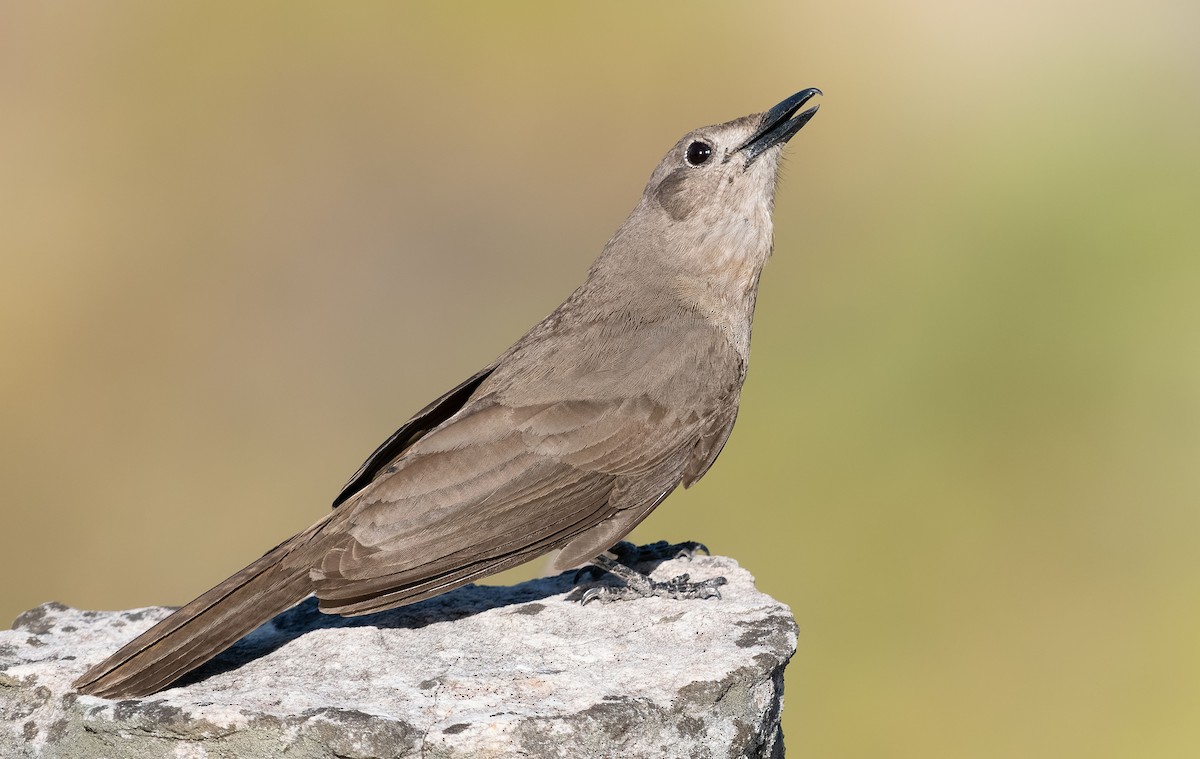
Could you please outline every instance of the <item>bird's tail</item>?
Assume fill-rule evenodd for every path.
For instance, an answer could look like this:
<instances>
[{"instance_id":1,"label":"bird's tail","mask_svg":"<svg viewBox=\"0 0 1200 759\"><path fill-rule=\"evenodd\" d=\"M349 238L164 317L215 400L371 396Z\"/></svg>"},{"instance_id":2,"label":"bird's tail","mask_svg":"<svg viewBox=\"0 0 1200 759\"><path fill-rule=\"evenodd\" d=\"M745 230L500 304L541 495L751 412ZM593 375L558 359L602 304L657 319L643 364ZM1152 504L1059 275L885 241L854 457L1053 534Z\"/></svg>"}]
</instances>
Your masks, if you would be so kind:
<instances>
[{"instance_id":1,"label":"bird's tail","mask_svg":"<svg viewBox=\"0 0 1200 759\"><path fill-rule=\"evenodd\" d=\"M262 623L292 606L312 592L312 583L309 577L322 520L318 525L292 538L164 619L78 678L73 685L80 693L111 698L133 698L151 694L215 656Z\"/></svg>"}]
</instances>

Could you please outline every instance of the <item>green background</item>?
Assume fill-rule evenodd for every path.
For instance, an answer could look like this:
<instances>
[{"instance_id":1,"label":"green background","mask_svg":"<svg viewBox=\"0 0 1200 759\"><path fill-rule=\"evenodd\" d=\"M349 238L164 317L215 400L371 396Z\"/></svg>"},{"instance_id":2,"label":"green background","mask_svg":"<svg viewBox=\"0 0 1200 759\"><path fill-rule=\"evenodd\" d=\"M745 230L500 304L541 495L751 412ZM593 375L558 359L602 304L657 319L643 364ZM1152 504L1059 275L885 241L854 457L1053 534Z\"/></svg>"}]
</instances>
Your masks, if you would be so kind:
<instances>
[{"instance_id":1,"label":"green background","mask_svg":"<svg viewBox=\"0 0 1200 759\"><path fill-rule=\"evenodd\" d=\"M0 479L0 618L53 598L84 609L182 603L319 517L364 456L414 410L491 359L568 294L633 204L658 157L686 130L766 108L804 86L823 87L822 112L791 145L777 202L775 255L764 276L741 420L721 461L698 487L673 497L634 534L638 539L697 539L737 559L795 611L802 634L787 675L786 740L793 757L1197 757L1200 747L1200 5L1190 0L863 3L346 4L0 3Z\"/></svg>"}]
</instances>

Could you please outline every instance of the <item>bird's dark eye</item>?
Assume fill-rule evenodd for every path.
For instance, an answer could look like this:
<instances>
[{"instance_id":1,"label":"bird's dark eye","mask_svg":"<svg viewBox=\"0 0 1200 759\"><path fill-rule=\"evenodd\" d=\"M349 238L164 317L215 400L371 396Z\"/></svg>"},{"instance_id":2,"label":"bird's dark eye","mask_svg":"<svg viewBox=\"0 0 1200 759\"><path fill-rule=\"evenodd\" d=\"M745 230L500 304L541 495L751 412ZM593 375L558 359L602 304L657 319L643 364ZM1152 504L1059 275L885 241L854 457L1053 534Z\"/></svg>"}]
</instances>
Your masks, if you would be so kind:
<instances>
[{"instance_id":1,"label":"bird's dark eye","mask_svg":"<svg viewBox=\"0 0 1200 759\"><path fill-rule=\"evenodd\" d=\"M712 156L712 149L710 145L704 142L697 141L691 143L688 147L686 153L686 159L689 164L696 166L704 163Z\"/></svg>"}]
</instances>

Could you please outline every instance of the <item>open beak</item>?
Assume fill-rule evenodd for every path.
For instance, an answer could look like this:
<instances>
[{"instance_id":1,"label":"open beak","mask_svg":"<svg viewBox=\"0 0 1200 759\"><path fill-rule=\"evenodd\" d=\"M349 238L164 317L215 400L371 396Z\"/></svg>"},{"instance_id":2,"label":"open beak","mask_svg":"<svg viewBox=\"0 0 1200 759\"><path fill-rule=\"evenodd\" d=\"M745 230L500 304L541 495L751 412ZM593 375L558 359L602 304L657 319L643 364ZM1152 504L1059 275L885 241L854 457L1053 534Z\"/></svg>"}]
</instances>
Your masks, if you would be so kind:
<instances>
[{"instance_id":1,"label":"open beak","mask_svg":"<svg viewBox=\"0 0 1200 759\"><path fill-rule=\"evenodd\" d=\"M814 106L792 117L808 101L815 96L823 94L818 88L808 88L786 99L765 113L758 131L739 147L734 152L745 152L747 165L753 161L761 154L772 147L785 143L792 137L815 115L820 106Z\"/></svg>"}]
</instances>

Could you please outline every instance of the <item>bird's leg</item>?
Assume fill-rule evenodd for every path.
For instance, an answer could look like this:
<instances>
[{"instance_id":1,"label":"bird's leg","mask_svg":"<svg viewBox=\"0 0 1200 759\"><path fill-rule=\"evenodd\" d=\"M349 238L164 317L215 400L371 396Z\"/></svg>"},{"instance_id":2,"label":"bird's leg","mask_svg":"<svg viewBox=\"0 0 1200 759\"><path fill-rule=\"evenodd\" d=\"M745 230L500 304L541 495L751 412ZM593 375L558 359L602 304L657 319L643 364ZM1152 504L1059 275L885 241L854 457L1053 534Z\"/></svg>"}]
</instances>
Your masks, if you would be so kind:
<instances>
[{"instance_id":1,"label":"bird's leg","mask_svg":"<svg viewBox=\"0 0 1200 759\"><path fill-rule=\"evenodd\" d=\"M604 553L592 560L595 565L623 581L623 586L598 586L590 588L578 595L578 600L584 605L594 600L607 602L657 596L678 599L720 598L719 587L727 582L723 576L693 583L687 573L663 582L658 582Z\"/></svg>"},{"instance_id":2,"label":"bird's leg","mask_svg":"<svg viewBox=\"0 0 1200 759\"><path fill-rule=\"evenodd\" d=\"M640 546L627 541L620 541L606 552L613 554L618 562L627 567L634 568L641 564L652 563L656 566L661 562L680 558L691 561L697 553L710 554L708 547L702 543L694 541L686 541L673 544L663 540ZM573 578L573 584L578 584L585 579L591 580L601 575L606 570L593 563L578 568Z\"/></svg>"},{"instance_id":3,"label":"bird's leg","mask_svg":"<svg viewBox=\"0 0 1200 759\"><path fill-rule=\"evenodd\" d=\"M628 566L649 562L660 562L680 558L691 560L697 553L710 554L709 550L705 544L694 541L687 541L673 544L666 541L661 541L639 546L626 541L621 541L609 551L615 554L620 562Z\"/></svg>"}]
</instances>

